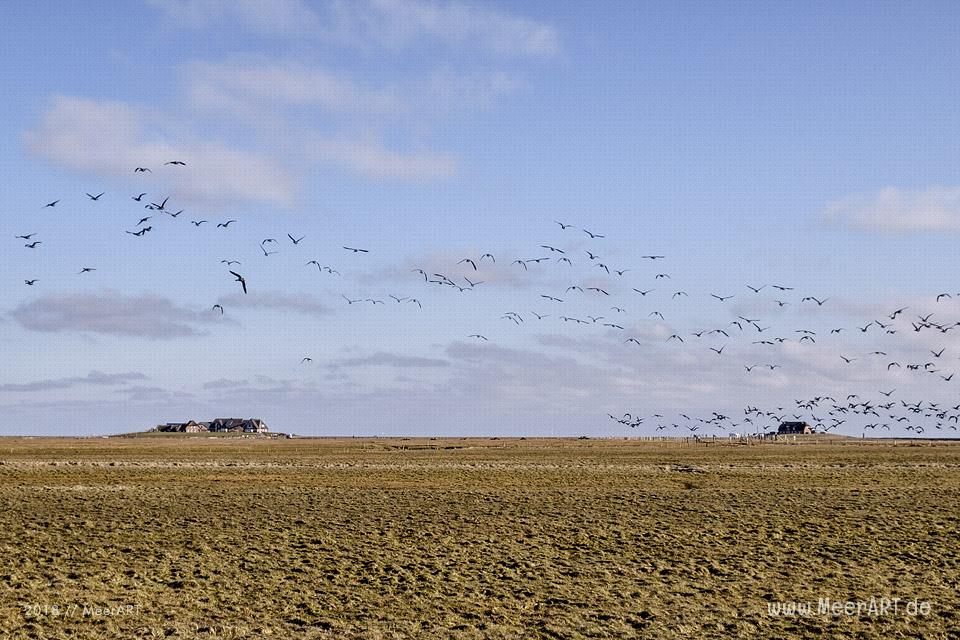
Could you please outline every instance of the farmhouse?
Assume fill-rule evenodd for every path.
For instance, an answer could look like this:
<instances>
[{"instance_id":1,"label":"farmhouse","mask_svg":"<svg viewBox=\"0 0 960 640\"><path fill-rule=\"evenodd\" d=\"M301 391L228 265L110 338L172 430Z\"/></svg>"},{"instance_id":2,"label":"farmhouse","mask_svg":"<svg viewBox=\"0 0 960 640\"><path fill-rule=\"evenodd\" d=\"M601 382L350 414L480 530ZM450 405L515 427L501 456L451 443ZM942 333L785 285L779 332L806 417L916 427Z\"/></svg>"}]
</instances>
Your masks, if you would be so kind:
<instances>
[{"instance_id":1,"label":"farmhouse","mask_svg":"<svg viewBox=\"0 0 960 640\"><path fill-rule=\"evenodd\" d=\"M158 425L153 431L162 432L182 432L186 433L209 432L265 433L270 430L262 419L217 418L209 422L197 422L193 420L183 423L167 423Z\"/></svg>"},{"instance_id":2,"label":"farmhouse","mask_svg":"<svg viewBox=\"0 0 960 640\"><path fill-rule=\"evenodd\" d=\"M777 433L778 435L789 434L811 434L815 432L807 422L797 422L787 421L780 424Z\"/></svg>"}]
</instances>

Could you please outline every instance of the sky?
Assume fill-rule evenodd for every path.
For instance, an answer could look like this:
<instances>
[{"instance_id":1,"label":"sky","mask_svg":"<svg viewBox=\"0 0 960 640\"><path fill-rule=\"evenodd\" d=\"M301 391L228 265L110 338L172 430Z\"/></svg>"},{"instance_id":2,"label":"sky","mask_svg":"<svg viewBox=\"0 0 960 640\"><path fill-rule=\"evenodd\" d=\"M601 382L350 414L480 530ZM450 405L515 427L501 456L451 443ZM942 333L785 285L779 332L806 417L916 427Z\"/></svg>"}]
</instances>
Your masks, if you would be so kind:
<instances>
[{"instance_id":1,"label":"sky","mask_svg":"<svg viewBox=\"0 0 960 640\"><path fill-rule=\"evenodd\" d=\"M0 342L6 365L0 375L1 434L103 434L142 430L161 422L229 416L262 418L276 431L321 435L644 435L685 432L687 416L730 415L732 422L707 433L761 429L741 422L746 406L811 417L796 401L821 396L897 401L957 404L960 331L941 330L960 319L955 243L960 224L955 33L960 19L956 3L677 3L418 0L146 0L64 6L16 2L4 7L0 164L7 183L0 216ZM858 436L872 416L851 416L836 431ZM925 435L956 436L933 410ZM877 416L897 436L923 416L906 421ZM646 419L634 429L609 419L627 412ZM229 270L246 278L246 295Z\"/></svg>"}]
</instances>

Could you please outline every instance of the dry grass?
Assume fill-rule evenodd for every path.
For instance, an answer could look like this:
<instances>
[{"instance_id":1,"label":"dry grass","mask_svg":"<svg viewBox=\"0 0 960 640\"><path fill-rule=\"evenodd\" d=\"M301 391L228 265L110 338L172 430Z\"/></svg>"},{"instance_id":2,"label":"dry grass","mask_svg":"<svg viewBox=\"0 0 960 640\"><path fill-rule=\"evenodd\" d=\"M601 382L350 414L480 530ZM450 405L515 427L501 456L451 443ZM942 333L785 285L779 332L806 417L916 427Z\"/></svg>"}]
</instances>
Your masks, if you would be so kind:
<instances>
[{"instance_id":1,"label":"dry grass","mask_svg":"<svg viewBox=\"0 0 960 640\"><path fill-rule=\"evenodd\" d=\"M960 628L960 444L689 445L591 440L232 440L197 438L100 440L0 439L0 636L20 638L250 638L268 635L285 638L520 638L753 637L948 638ZM930 601L930 614L771 616L769 601L867 600L874 595ZM84 605L109 609L84 613Z\"/></svg>"}]
</instances>

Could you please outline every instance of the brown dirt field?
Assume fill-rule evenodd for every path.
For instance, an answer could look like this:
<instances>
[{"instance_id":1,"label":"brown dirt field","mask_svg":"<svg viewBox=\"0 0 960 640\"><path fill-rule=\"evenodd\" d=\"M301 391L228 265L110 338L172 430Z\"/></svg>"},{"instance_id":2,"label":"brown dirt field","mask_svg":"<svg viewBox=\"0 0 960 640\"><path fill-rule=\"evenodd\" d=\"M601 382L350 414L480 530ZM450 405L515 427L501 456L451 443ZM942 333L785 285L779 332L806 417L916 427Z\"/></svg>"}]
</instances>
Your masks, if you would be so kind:
<instances>
[{"instance_id":1,"label":"brown dirt field","mask_svg":"<svg viewBox=\"0 0 960 640\"><path fill-rule=\"evenodd\" d=\"M643 442L622 440L338 439L259 440L255 439L159 438L101 439L0 439L0 637L21 638L470 638L676 638L712 637L957 638L960 625L960 444L867 442L738 445ZM816 611L818 600L869 602L871 598L899 598L895 612L833 615ZM809 615L772 615L771 602L814 602ZM906 610L913 599L930 604L927 613Z\"/></svg>"}]
</instances>

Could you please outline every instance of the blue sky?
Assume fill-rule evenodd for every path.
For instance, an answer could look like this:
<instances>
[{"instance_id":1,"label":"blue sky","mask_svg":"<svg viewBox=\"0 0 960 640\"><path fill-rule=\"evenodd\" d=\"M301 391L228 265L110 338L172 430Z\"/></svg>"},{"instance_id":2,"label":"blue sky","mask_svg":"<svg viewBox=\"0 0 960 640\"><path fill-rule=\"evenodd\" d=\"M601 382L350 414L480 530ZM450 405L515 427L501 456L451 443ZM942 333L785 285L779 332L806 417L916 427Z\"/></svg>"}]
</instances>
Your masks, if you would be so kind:
<instances>
[{"instance_id":1,"label":"blue sky","mask_svg":"<svg viewBox=\"0 0 960 640\"><path fill-rule=\"evenodd\" d=\"M8 365L0 376L0 399L15 433L103 433L146 428L160 421L232 415L264 417L275 429L318 434L626 434L605 413L741 412L745 405L778 407L812 394L876 396L878 389L898 388L897 399L949 401L957 394L949 375L960 362L960 339L935 329L913 332L909 323L931 311L944 327L960 318L955 282L955 237L960 224L960 181L954 160L957 137L957 7L949 3L825 3L791 6L762 3L581 3L364 0L284 1L149 0L99 3L72 12L29 3L0 9L5 25L0 160L8 185L2 209L2 342ZM729 326L741 314L789 339L771 348L753 344L752 328L708 343L691 332ZM918 363L943 346L934 375L886 370L893 358ZM452 277L486 281L469 291L424 282L415 267ZM895 334L854 329L909 305L891 324ZM220 260L238 260L251 290L245 297ZM498 259L475 272L459 260L488 252ZM786 284L779 307L773 288L752 295L745 285ZM564 291L571 285L609 289L610 298ZM758 360L783 365L761 376L743 369ZM168 196L174 217L142 207ZM127 235L148 214L153 229L141 238ZM817 344L797 342L799 328L817 331ZM33 233L43 243L30 250L15 236ZM558 318L606 317L590 326ZM831 299L822 307L800 300L807 295ZM521 266L510 262L548 256L553 260ZM684 345L663 343L673 332L686 337ZM502 317L509 310L523 315L520 325ZM311 258L340 273L318 273ZM342 296L386 302L347 304ZM627 272L608 276L597 263ZM710 293L736 296L720 304ZM652 416L638 432L654 432Z\"/></svg>"}]
</instances>

